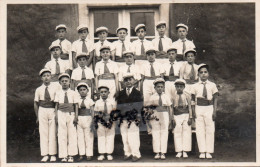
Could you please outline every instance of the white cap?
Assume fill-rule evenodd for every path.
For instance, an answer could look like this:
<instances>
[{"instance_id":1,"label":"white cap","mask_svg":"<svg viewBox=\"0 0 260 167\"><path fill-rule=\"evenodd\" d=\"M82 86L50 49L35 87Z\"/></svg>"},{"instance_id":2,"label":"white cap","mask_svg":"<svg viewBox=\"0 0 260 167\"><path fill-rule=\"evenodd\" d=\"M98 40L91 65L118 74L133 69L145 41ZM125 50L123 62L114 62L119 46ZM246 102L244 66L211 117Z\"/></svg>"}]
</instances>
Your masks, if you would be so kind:
<instances>
[{"instance_id":1,"label":"white cap","mask_svg":"<svg viewBox=\"0 0 260 167\"><path fill-rule=\"evenodd\" d=\"M45 68L43 69L39 72L39 76L40 76L44 73L47 72L51 73L51 71Z\"/></svg>"},{"instance_id":2,"label":"white cap","mask_svg":"<svg viewBox=\"0 0 260 167\"><path fill-rule=\"evenodd\" d=\"M181 23L177 25L176 28L177 29L180 27L182 27L186 29L188 32L188 26L184 24Z\"/></svg>"},{"instance_id":3,"label":"white cap","mask_svg":"<svg viewBox=\"0 0 260 167\"><path fill-rule=\"evenodd\" d=\"M187 56L185 55L189 52L194 52L192 53L196 54L196 50L192 49L187 49L186 51L185 49L184 55Z\"/></svg>"},{"instance_id":4,"label":"white cap","mask_svg":"<svg viewBox=\"0 0 260 167\"><path fill-rule=\"evenodd\" d=\"M78 53L75 58L76 59L80 57L88 57L87 53L83 52L79 53Z\"/></svg>"},{"instance_id":5,"label":"white cap","mask_svg":"<svg viewBox=\"0 0 260 167\"><path fill-rule=\"evenodd\" d=\"M102 89L100 88L105 88L109 90L109 87L105 86L106 85L102 85L98 87L98 90Z\"/></svg>"},{"instance_id":6,"label":"white cap","mask_svg":"<svg viewBox=\"0 0 260 167\"><path fill-rule=\"evenodd\" d=\"M123 80L127 78L129 78L133 77L134 79L134 74L132 73L124 73L123 76Z\"/></svg>"},{"instance_id":7,"label":"white cap","mask_svg":"<svg viewBox=\"0 0 260 167\"><path fill-rule=\"evenodd\" d=\"M155 52L156 54L157 51L158 50L153 47L150 47L145 50L146 55L148 52Z\"/></svg>"},{"instance_id":8,"label":"white cap","mask_svg":"<svg viewBox=\"0 0 260 167\"><path fill-rule=\"evenodd\" d=\"M165 83L165 80L162 78L158 78L152 83L155 85L158 83Z\"/></svg>"},{"instance_id":9,"label":"white cap","mask_svg":"<svg viewBox=\"0 0 260 167\"><path fill-rule=\"evenodd\" d=\"M60 45L56 43L52 43L50 47L49 48L50 52L52 49L57 47L61 49L61 46Z\"/></svg>"},{"instance_id":10,"label":"white cap","mask_svg":"<svg viewBox=\"0 0 260 167\"><path fill-rule=\"evenodd\" d=\"M59 75L58 80L59 80L63 77L68 77L70 80L70 75L66 73L63 73Z\"/></svg>"},{"instance_id":11,"label":"white cap","mask_svg":"<svg viewBox=\"0 0 260 167\"><path fill-rule=\"evenodd\" d=\"M167 49L167 53L170 51L175 50L177 53L177 48L173 47L171 47Z\"/></svg>"},{"instance_id":12,"label":"white cap","mask_svg":"<svg viewBox=\"0 0 260 167\"><path fill-rule=\"evenodd\" d=\"M144 27L145 29L145 24L138 24L135 28L135 32L139 31L137 30Z\"/></svg>"},{"instance_id":13,"label":"white cap","mask_svg":"<svg viewBox=\"0 0 260 167\"><path fill-rule=\"evenodd\" d=\"M122 29L126 30L127 33L128 31L127 27L119 27L116 29L116 33L118 33L118 31Z\"/></svg>"},{"instance_id":14,"label":"white cap","mask_svg":"<svg viewBox=\"0 0 260 167\"><path fill-rule=\"evenodd\" d=\"M166 22L164 21L160 21L156 24L156 28L161 25L165 25L166 27Z\"/></svg>"},{"instance_id":15,"label":"white cap","mask_svg":"<svg viewBox=\"0 0 260 167\"><path fill-rule=\"evenodd\" d=\"M208 69L209 71L209 65L208 65L204 63L203 63L199 65L198 70L199 72L201 68L204 67Z\"/></svg>"},{"instance_id":16,"label":"white cap","mask_svg":"<svg viewBox=\"0 0 260 167\"><path fill-rule=\"evenodd\" d=\"M174 84L176 85L177 84L184 84L185 86L186 82L184 79L176 79Z\"/></svg>"},{"instance_id":17,"label":"white cap","mask_svg":"<svg viewBox=\"0 0 260 167\"><path fill-rule=\"evenodd\" d=\"M82 30L87 29L88 32L88 26L85 24L81 24L83 25L79 25L77 28L77 30L78 32Z\"/></svg>"},{"instance_id":18,"label":"white cap","mask_svg":"<svg viewBox=\"0 0 260 167\"><path fill-rule=\"evenodd\" d=\"M111 50L110 46L106 46L104 45L100 47L100 51L105 50L103 49L107 49Z\"/></svg>"},{"instance_id":19,"label":"white cap","mask_svg":"<svg viewBox=\"0 0 260 167\"><path fill-rule=\"evenodd\" d=\"M123 56L127 55L125 54L130 54L134 55L134 52L129 50L127 50L123 52Z\"/></svg>"},{"instance_id":20,"label":"white cap","mask_svg":"<svg viewBox=\"0 0 260 167\"><path fill-rule=\"evenodd\" d=\"M108 32L108 28L103 26L102 27L98 27L96 30L96 33L103 31L104 31Z\"/></svg>"},{"instance_id":21,"label":"white cap","mask_svg":"<svg viewBox=\"0 0 260 167\"><path fill-rule=\"evenodd\" d=\"M89 91L89 87L87 83L81 82L77 85L76 89L78 90L81 86L85 86Z\"/></svg>"},{"instance_id":22,"label":"white cap","mask_svg":"<svg viewBox=\"0 0 260 167\"><path fill-rule=\"evenodd\" d=\"M55 30L57 31L57 30L62 28L67 29L67 28L65 24L58 24L60 25L56 26Z\"/></svg>"}]
</instances>

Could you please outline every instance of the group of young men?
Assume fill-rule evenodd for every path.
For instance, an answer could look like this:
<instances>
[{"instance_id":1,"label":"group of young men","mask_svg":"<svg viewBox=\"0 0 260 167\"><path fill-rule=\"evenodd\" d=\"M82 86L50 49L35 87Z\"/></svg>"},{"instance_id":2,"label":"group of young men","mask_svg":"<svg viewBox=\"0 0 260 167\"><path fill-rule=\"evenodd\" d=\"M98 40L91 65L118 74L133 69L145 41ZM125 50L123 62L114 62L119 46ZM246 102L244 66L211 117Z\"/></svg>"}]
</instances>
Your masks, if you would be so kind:
<instances>
[{"instance_id":1,"label":"group of young men","mask_svg":"<svg viewBox=\"0 0 260 167\"><path fill-rule=\"evenodd\" d=\"M154 159L166 159L169 129L173 132L175 145L176 157L188 158L187 152L191 151L191 124L196 125L196 133L198 146L200 154L198 158L211 158L214 151L214 137L218 90L215 84L208 80L209 72L209 66L205 64L195 65L195 59L197 55L193 42L187 39L188 27L183 24L177 24L176 29L179 39L173 43L165 34L167 24L163 21L156 23L157 36L151 41L145 39L146 29L145 24L139 24L134 28L138 39L132 42L125 41L129 30L125 27L119 27L116 32L119 39L112 43L106 40L108 33L107 27L100 27L96 29L99 39L95 44L87 38L89 32L87 25L80 25L77 29L80 38L71 44L65 37L67 28L64 24L58 25L56 28L58 39L52 43L49 48L52 58L39 73L43 83L35 92L34 106L40 133L40 143L42 162L55 162L58 156L62 162L74 162L74 157L79 154L77 161L82 161L86 155L86 160L93 160L94 133L96 130L98 145L98 160L113 160L115 127L120 125L120 132L122 137L124 154L124 160L132 159L133 163L141 158L140 147L139 127L141 123L146 124L147 132L152 135Z\"/></svg>"}]
</instances>

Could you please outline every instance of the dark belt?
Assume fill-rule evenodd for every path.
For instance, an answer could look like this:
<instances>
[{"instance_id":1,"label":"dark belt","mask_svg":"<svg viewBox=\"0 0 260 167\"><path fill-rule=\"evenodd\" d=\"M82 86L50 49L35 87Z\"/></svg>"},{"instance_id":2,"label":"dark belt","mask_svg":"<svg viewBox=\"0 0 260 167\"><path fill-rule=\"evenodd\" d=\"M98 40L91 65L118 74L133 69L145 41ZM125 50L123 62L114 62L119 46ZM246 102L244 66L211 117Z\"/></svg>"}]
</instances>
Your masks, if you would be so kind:
<instances>
[{"instance_id":1,"label":"dark belt","mask_svg":"<svg viewBox=\"0 0 260 167\"><path fill-rule=\"evenodd\" d=\"M59 81L58 78L59 74L52 74L51 82L55 82Z\"/></svg>"},{"instance_id":2,"label":"dark belt","mask_svg":"<svg viewBox=\"0 0 260 167\"><path fill-rule=\"evenodd\" d=\"M176 61L183 61L184 60L183 55L184 54L177 54L176 57Z\"/></svg>"},{"instance_id":3,"label":"dark belt","mask_svg":"<svg viewBox=\"0 0 260 167\"><path fill-rule=\"evenodd\" d=\"M145 76L144 79L149 80L154 80L158 78L160 78L160 76L148 77L150 76Z\"/></svg>"},{"instance_id":4,"label":"dark belt","mask_svg":"<svg viewBox=\"0 0 260 167\"><path fill-rule=\"evenodd\" d=\"M39 102L39 106L45 108L55 108L55 103L53 101L49 101L41 100Z\"/></svg>"},{"instance_id":5,"label":"dark belt","mask_svg":"<svg viewBox=\"0 0 260 167\"><path fill-rule=\"evenodd\" d=\"M91 80L92 79L86 79L82 80L76 80L75 83L75 88L80 82L84 82L84 83L88 84L89 87L92 87Z\"/></svg>"},{"instance_id":6,"label":"dark belt","mask_svg":"<svg viewBox=\"0 0 260 167\"><path fill-rule=\"evenodd\" d=\"M60 57L62 60L69 60L69 54L61 54Z\"/></svg>"},{"instance_id":7,"label":"dark belt","mask_svg":"<svg viewBox=\"0 0 260 167\"><path fill-rule=\"evenodd\" d=\"M198 80L185 79L186 83L189 84L194 84L198 82Z\"/></svg>"},{"instance_id":8,"label":"dark belt","mask_svg":"<svg viewBox=\"0 0 260 167\"><path fill-rule=\"evenodd\" d=\"M189 111L188 106L183 106L185 107L181 106L177 106L179 107L174 107L174 115L179 115L185 113L189 113Z\"/></svg>"},{"instance_id":9,"label":"dark belt","mask_svg":"<svg viewBox=\"0 0 260 167\"><path fill-rule=\"evenodd\" d=\"M74 108L73 103L60 103L59 106L59 110L63 112L74 112Z\"/></svg>"},{"instance_id":10,"label":"dark belt","mask_svg":"<svg viewBox=\"0 0 260 167\"><path fill-rule=\"evenodd\" d=\"M213 100L208 100L204 98L197 98L197 105L200 106L206 106L213 105Z\"/></svg>"},{"instance_id":11,"label":"dark belt","mask_svg":"<svg viewBox=\"0 0 260 167\"><path fill-rule=\"evenodd\" d=\"M168 112L168 107L166 106L157 106L156 109L157 112Z\"/></svg>"},{"instance_id":12,"label":"dark belt","mask_svg":"<svg viewBox=\"0 0 260 167\"><path fill-rule=\"evenodd\" d=\"M125 62L124 58L119 56L115 56L115 61L118 62Z\"/></svg>"},{"instance_id":13,"label":"dark belt","mask_svg":"<svg viewBox=\"0 0 260 167\"><path fill-rule=\"evenodd\" d=\"M115 79L115 75L112 73L104 73L106 74L102 74L98 76L98 79L106 79L110 80L113 79L111 80Z\"/></svg>"},{"instance_id":14,"label":"dark belt","mask_svg":"<svg viewBox=\"0 0 260 167\"><path fill-rule=\"evenodd\" d=\"M83 108L79 108L79 110L77 111L79 111L78 115L81 116L91 116L91 112L90 109Z\"/></svg>"},{"instance_id":15,"label":"dark belt","mask_svg":"<svg viewBox=\"0 0 260 167\"><path fill-rule=\"evenodd\" d=\"M138 60L147 60L147 56L145 55L137 55L133 57L135 58L133 59Z\"/></svg>"},{"instance_id":16,"label":"dark belt","mask_svg":"<svg viewBox=\"0 0 260 167\"><path fill-rule=\"evenodd\" d=\"M177 76L164 76L164 80L167 81L176 81L174 80L179 79L179 77Z\"/></svg>"}]
</instances>

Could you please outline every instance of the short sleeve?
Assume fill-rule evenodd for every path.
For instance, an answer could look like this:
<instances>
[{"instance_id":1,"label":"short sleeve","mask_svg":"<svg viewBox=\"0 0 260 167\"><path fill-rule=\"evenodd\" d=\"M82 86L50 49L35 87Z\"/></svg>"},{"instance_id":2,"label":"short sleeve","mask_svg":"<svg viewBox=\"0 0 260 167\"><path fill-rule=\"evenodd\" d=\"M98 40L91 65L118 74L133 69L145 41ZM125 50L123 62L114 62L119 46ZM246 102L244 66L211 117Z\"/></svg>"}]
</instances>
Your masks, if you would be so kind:
<instances>
[{"instance_id":1,"label":"short sleeve","mask_svg":"<svg viewBox=\"0 0 260 167\"><path fill-rule=\"evenodd\" d=\"M45 68L49 70L51 70L50 66L50 62L47 62L44 67Z\"/></svg>"},{"instance_id":2,"label":"short sleeve","mask_svg":"<svg viewBox=\"0 0 260 167\"><path fill-rule=\"evenodd\" d=\"M95 104L95 102L91 99L89 99L89 107L96 105Z\"/></svg>"},{"instance_id":3,"label":"short sleeve","mask_svg":"<svg viewBox=\"0 0 260 167\"><path fill-rule=\"evenodd\" d=\"M119 71L118 66L116 63L112 63L114 64L114 72L116 75Z\"/></svg>"},{"instance_id":4,"label":"short sleeve","mask_svg":"<svg viewBox=\"0 0 260 167\"><path fill-rule=\"evenodd\" d=\"M38 87L35 92L34 102L35 100L35 102L39 102L40 98L39 91Z\"/></svg>"},{"instance_id":5,"label":"short sleeve","mask_svg":"<svg viewBox=\"0 0 260 167\"><path fill-rule=\"evenodd\" d=\"M166 100L167 106L171 106L172 104L172 103L169 97L167 96L166 95Z\"/></svg>"},{"instance_id":6,"label":"short sleeve","mask_svg":"<svg viewBox=\"0 0 260 167\"><path fill-rule=\"evenodd\" d=\"M175 48L177 47L177 45L176 41L172 43L172 47Z\"/></svg>"},{"instance_id":7,"label":"short sleeve","mask_svg":"<svg viewBox=\"0 0 260 167\"><path fill-rule=\"evenodd\" d=\"M196 47L193 42L192 40L191 42L191 46L192 48L196 48Z\"/></svg>"},{"instance_id":8,"label":"short sleeve","mask_svg":"<svg viewBox=\"0 0 260 167\"><path fill-rule=\"evenodd\" d=\"M75 40L72 44L71 49L72 52L76 52L76 42Z\"/></svg>"},{"instance_id":9,"label":"short sleeve","mask_svg":"<svg viewBox=\"0 0 260 167\"><path fill-rule=\"evenodd\" d=\"M215 95L213 94L218 93L218 91L217 87L215 83L213 83L212 88L212 95Z\"/></svg>"},{"instance_id":10,"label":"short sleeve","mask_svg":"<svg viewBox=\"0 0 260 167\"><path fill-rule=\"evenodd\" d=\"M94 74L92 69L90 69L89 72L90 78L93 79L94 78Z\"/></svg>"},{"instance_id":11,"label":"short sleeve","mask_svg":"<svg viewBox=\"0 0 260 167\"><path fill-rule=\"evenodd\" d=\"M73 91L73 102L74 104L78 104L80 101L80 96L77 92Z\"/></svg>"},{"instance_id":12,"label":"short sleeve","mask_svg":"<svg viewBox=\"0 0 260 167\"><path fill-rule=\"evenodd\" d=\"M75 70L75 68L72 72L71 78L72 80L76 80L76 75L75 72L76 74Z\"/></svg>"}]
</instances>

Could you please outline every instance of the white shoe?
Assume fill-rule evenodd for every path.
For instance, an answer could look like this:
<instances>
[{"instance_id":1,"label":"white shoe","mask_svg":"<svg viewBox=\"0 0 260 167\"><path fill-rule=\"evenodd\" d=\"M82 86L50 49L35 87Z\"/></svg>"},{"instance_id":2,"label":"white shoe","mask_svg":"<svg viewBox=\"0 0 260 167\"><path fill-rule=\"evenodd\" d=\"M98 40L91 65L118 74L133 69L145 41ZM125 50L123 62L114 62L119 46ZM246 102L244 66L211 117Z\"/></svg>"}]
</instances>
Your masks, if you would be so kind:
<instances>
[{"instance_id":1,"label":"white shoe","mask_svg":"<svg viewBox=\"0 0 260 167\"><path fill-rule=\"evenodd\" d=\"M208 159L212 159L212 157L210 153L206 153L206 158Z\"/></svg>"},{"instance_id":2,"label":"white shoe","mask_svg":"<svg viewBox=\"0 0 260 167\"><path fill-rule=\"evenodd\" d=\"M62 159L61 162L67 162L67 157L66 157Z\"/></svg>"},{"instance_id":3,"label":"white shoe","mask_svg":"<svg viewBox=\"0 0 260 167\"><path fill-rule=\"evenodd\" d=\"M50 162L56 162L56 156L52 156L51 155Z\"/></svg>"},{"instance_id":4,"label":"white shoe","mask_svg":"<svg viewBox=\"0 0 260 167\"><path fill-rule=\"evenodd\" d=\"M201 159L205 159L205 153L201 153L199 157Z\"/></svg>"},{"instance_id":5,"label":"white shoe","mask_svg":"<svg viewBox=\"0 0 260 167\"><path fill-rule=\"evenodd\" d=\"M103 161L105 159L104 155L99 155L101 156L98 156L97 160L99 161Z\"/></svg>"},{"instance_id":6,"label":"white shoe","mask_svg":"<svg viewBox=\"0 0 260 167\"><path fill-rule=\"evenodd\" d=\"M167 159L166 158L165 154L163 153L162 152L160 158L163 160Z\"/></svg>"},{"instance_id":7,"label":"white shoe","mask_svg":"<svg viewBox=\"0 0 260 167\"><path fill-rule=\"evenodd\" d=\"M183 158L188 158L188 156L186 152L183 152Z\"/></svg>"},{"instance_id":8,"label":"white shoe","mask_svg":"<svg viewBox=\"0 0 260 167\"><path fill-rule=\"evenodd\" d=\"M49 156L47 155L43 157L41 161L42 162L47 162L49 160Z\"/></svg>"},{"instance_id":9,"label":"white shoe","mask_svg":"<svg viewBox=\"0 0 260 167\"><path fill-rule=\"evenodd\" d=\"M68 162L73 163L74 162L74 158L71 156L68 157Z\"/></svg>"},{"instance_id":10,"label":"white shoe","mask_svg":"<svg viewBox=\"0 0 260 167\"><path fill-rule=\"evenodd\" d=\"M178 152L176 156L176 158L181 158L182 156L182 152Z\"/></svg>"},{"instance_id":11,"label":"white shoe","mask_svg":"<svg viewBox=\"0 0 260 167\"><path fill-rule=\"evenodd\" d=\"M111 161L112 159L113 161L113 156L109 154L108 156L107 154L107 160Z\"/></svg>"},{"instance_id":12,"label":"white shoe","mask_svg":"<svg viewBox=\"0 0 260 167\"><path fill-rule=\"evenodd\" d=\"M160 159L160 154L158 153L157 152L154 158L156 160Z\"/></svg>"}]
</instances>

